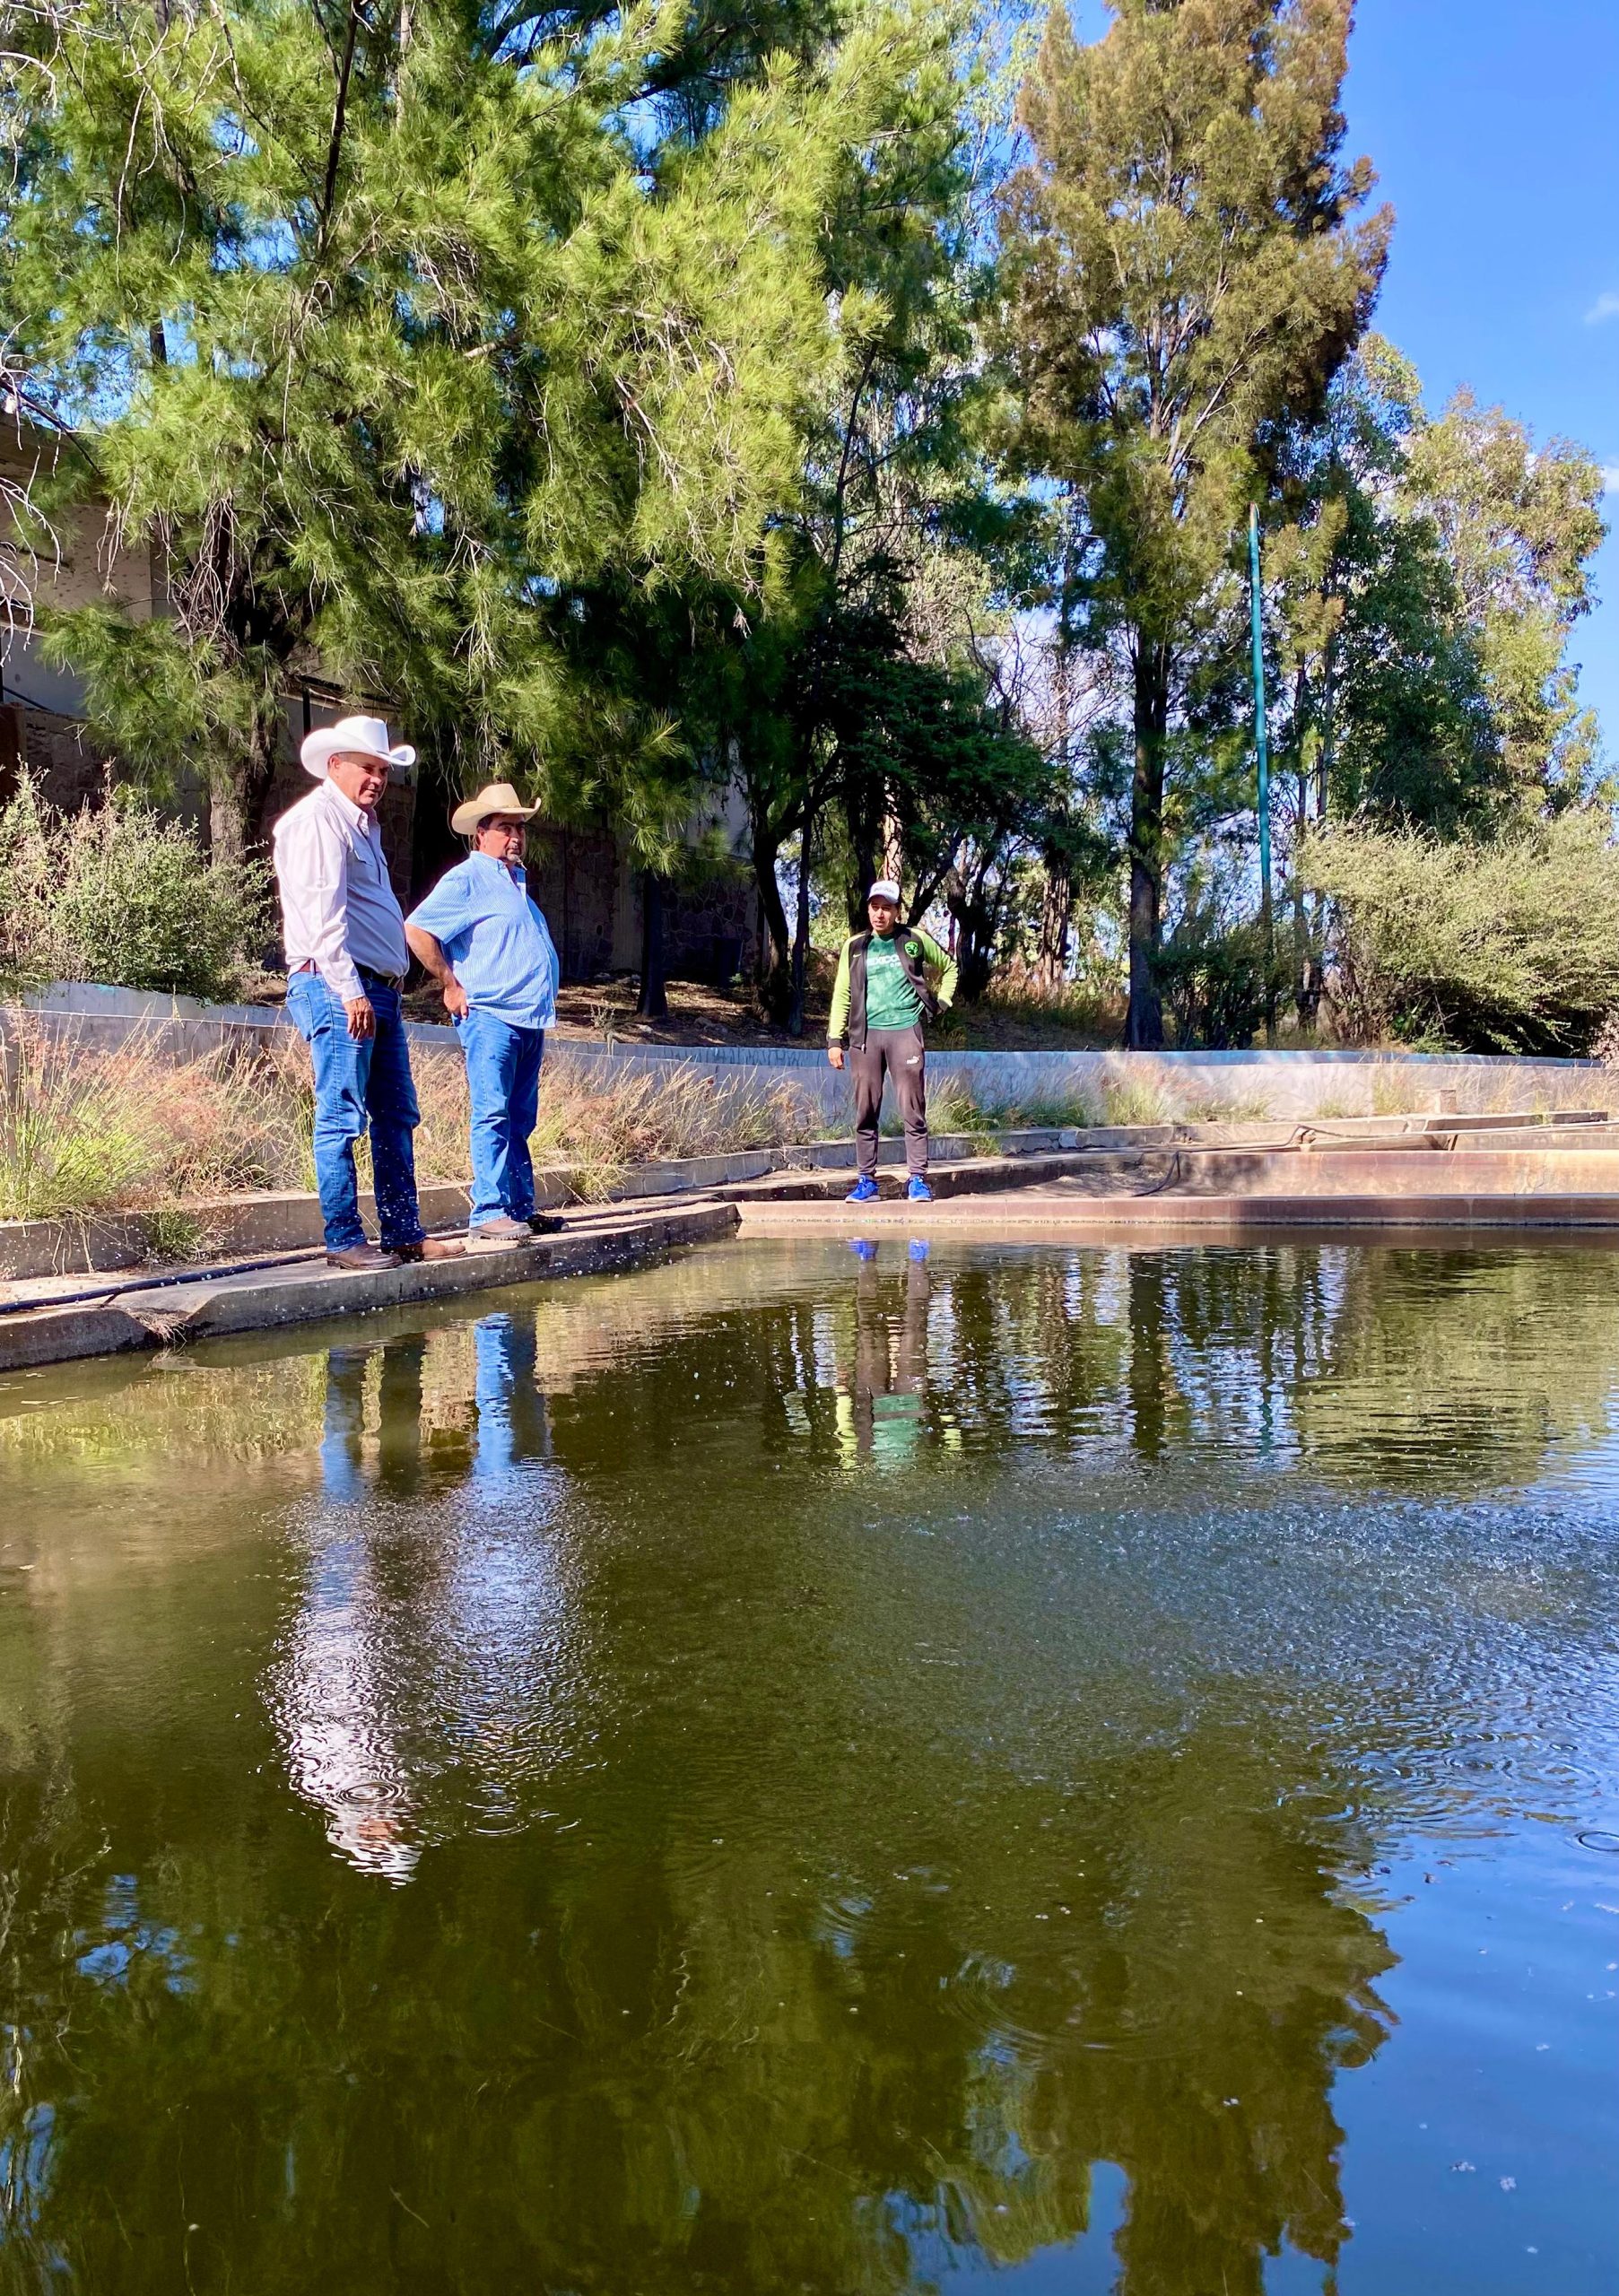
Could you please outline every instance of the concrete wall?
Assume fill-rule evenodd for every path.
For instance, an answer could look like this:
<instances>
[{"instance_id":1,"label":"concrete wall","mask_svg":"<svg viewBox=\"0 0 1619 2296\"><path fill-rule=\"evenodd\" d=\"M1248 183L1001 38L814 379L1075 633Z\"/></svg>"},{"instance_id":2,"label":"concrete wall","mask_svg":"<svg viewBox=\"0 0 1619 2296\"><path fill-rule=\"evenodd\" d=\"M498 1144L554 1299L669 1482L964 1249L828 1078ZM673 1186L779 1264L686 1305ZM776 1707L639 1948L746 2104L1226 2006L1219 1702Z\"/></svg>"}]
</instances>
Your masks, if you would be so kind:
<instances>
[{"instance_id":1,"label":"concrete wall","mask_svg":"<svg viewBox=\"0 0 1619 2296\"><path fill-rule=\"evenodd\" d=\"M82 683L71 674L47 667L21 615L14 643L0 674L5 700L21 705L22 760L39 780L49 801L74 810L100 785L107 765L104 754L78 725L84 706ZM89 511L56 518L56 551L43 545L30 576L39 597L66 610L100 602L120 604L136 621L149 618L161 601L161 582L155 575L152 551L143 539L131 548L118 548L107 513ZM50 437L0 422L0 471L20 486L49 466L63 448Z\"/></svg>"},{"instance_id":2,"label":"concrete wall","mask_svg":"<svg viewBox=\"0 0 1619 2296\"><path fill-rule=\"evenodd\" d=\"M1116 1122L1266 1115L1288 1119L1350 1115L1597 1107L1619 1102L1619 1089L1597 1062L1468 1056L1258 1050L1224 1053L1023 1052L937 1052L928 1057L934 1097L947 1079L960 1080L981 1109L1082 1103L1098 1119ZM77 984L59 984L26 1001L46 1025L112 1046L138 1033L177 1058L194 1057L249 1034L288 1025L278 1007L205 1005L194 1000ZM849 1079L830 1069L822 1046L674 1048L558 1039L547 1051L550 1061L603 1077L683 1066L727 1089L790 1083L818 1108L825 1124L849 1120ZM423 1056L458 1057L451 1031L417 1025L411 1029L413 1046Z\"/></svg>"}]
</instances>

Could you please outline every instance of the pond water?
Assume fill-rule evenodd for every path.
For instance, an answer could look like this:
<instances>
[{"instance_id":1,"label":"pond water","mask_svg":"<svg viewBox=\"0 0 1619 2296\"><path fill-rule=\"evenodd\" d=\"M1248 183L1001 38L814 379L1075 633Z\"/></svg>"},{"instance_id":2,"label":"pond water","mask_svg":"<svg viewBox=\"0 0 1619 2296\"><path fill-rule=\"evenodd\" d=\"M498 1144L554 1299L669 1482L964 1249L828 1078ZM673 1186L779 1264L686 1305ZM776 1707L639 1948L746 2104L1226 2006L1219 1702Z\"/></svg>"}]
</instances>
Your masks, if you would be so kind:
<instances>
[{"instance_id":1,"label":"pond water","mask_svg":"<svg viewBox=\"0 0 1619 2296\"><path fill-rule=\"evenodd\" d=\"M0 1383L0 2290L85 2292L601 2292L1293 2296L1300 2291L1606 2296L1619 2284L1619 1258L1595 1249L907 1248L840 1244L732 1243L637 1274Z\"/></svg>"}]
</instances>

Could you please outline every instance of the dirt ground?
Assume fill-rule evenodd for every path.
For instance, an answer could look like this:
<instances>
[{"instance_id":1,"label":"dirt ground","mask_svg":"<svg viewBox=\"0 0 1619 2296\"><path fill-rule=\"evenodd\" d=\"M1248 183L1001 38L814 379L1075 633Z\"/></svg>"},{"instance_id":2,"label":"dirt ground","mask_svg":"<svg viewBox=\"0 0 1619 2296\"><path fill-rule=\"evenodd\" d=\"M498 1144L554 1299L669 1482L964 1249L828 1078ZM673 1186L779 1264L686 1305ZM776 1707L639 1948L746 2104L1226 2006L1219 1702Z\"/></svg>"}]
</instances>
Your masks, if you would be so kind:
<instances>
[{"instance_id":1,"label":"dirt ground","mask_svg":"<svg viewBox=\"0 0 1619 2296\"><path fill-rule=\"evenodd\" d=\"M659 1022L640 1021L634 1013L640 983L632 974L570 985L561 989L555 1037L565 1040L637 1042L675 1046L789 1045L796 1040L763 1016L747 987L739 982L727 990L693 982L672 981L667 985L668 1014ZM1081 1029L1027 1007L1006 1008L991 1002L946 1015L928 1029L928 1042L936 1049L1034 1050L1083 1049L1116 1044L1120 1039L1117 1028ZM812 967L803 1043L823 1044L832 976L831 962L818 958ZM429 982L418 981L405 994L406 1018L425 1024L442 1024L447 1020L439 993ZM284 978L268 973L257 978L246 994L256 1004L279 1004L285 995Z\"/></svg>"},{"instance_id":2,"label":"dirt ground","mask_svg":"<svg viewBox=\"0 0 1619 2296\"><path fill-rule=\"evenodd\" d=\"M637 1042L678 1046L788 1045L796 1040L767 1020L742 986L726 991L699 983L671 981L667 986L668 1016L656 1022L638 1020L635 1011L639 983L631 975L596 982L569 984L560 991L556 1037L564 1040ZM1037 1050L1082 1049L1119 1041L1117 1034L1081 1031L1035 1013L1005 1010L989 1004L947 1014L928 1029L928 1041L935 1049ZM817 1046L824 1041L831 982L811 981L803 1042ZM435 990L412 990L405 998L409 1018L440 1022L445 1015Z\"/></svg>"}]
</instances>

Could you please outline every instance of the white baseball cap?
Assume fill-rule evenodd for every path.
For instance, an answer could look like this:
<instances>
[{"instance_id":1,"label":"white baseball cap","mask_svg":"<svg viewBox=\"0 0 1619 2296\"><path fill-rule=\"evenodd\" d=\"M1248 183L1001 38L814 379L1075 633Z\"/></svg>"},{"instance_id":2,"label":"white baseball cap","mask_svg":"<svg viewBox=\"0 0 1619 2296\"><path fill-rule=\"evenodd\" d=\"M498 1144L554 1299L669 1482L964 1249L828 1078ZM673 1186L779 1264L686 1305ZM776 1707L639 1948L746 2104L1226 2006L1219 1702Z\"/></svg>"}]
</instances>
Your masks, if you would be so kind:
<instances>
[{"instance_id":1,"label":"white baseball cap","mask_svg":"<svg viewBox=\"0 0 1619 2296\"><path fill-rule=\"evenodd\" d=\"M881 879L873 883L869 889L867 900L880 899L898 906L901 900L901 888L897 883L892 880Z\"/></svg>"},{"instance_id":2,"label":"white baseball cap","mask_svg":"<svg viewBox=\"0 0 1619 2296\"><path fill-rule=\"evenodd\" d=\"M371 716L355 715L340 719L332 726L315 730L304 737L300 745L300 761L312 778L325 780L331 758L337 753L362 753L387 763L395 775L405 775L416 762L417 752L408 744L389 744L387 721Z\"/></svg>"}]
</instances>

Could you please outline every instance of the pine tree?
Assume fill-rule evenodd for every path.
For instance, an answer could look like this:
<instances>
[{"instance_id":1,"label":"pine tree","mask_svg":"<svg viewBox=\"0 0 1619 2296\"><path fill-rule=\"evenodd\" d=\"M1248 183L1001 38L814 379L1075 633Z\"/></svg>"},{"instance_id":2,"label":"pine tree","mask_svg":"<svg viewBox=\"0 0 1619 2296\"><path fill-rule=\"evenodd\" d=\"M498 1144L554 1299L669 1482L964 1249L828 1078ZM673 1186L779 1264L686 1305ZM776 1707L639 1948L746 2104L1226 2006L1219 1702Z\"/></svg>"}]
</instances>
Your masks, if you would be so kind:
<instances>
[{"instance_id":1,"label":"pine tree","mask_svg":"<svg viewBox=\"0 0 1619 2296\"><path fill-rule=\"evenodd\" d=\"M829 391L843 355L821 293L817 240L833 174L865 125L862 42L847 42L824 70L749 49L734 23L708 46L689 10L546 17L488 17L456 1L165 0L162 7L87 0L45 50L13 67L20 168L0 239L0 314L37 392L74 427L118 538L156 538L172 611L142 624L104 606L57 617L52 643L86 678L93 711L130 763L161 779L187 751L208 764L214 848L230 856L255 840L280 738L284 685L315 654L356 693L388 696L454 751L544 780L579 758L653 842L666 834L665 740L579 688L553 624L569 587L620 577L650 587L692 570L756 592L770 579L770 522L796 493L802 403ZM683 39L709 84L701 102L671 59ZM646 142L661 107L674 111L661 143Z\"/></svg>"},{"instance_id":2,"label":"pine tree","mask_svg":"<svg viewBox=\"0 0 1619 2296\"><path fill-rule=\"evenodd\" d=\"M1602 536L1600 471L1591 456L1563 440L1536 448L1523 427L1461 392L1437 421L1425 414L1417 374L1390 344L1371 335L1335 380L1323 420L1302 427L1286 455L1281 497L1292 514L1268 553L1280 635L1277 753L1310 787L1300 811L1318 820L1356 813L1384 825L1485 834L1527 813L1555 810L1589 796L1597 744L1594 720L1579 708L1565 648L1590 598L1589 562Z\"/></svg>"},{"instance_id":3,"label":"pine tree","mask_svg":"<svg viewBox=\"0 0 1619 2296\"><path fill-rule=\"evenodd\" d=\"M1193 675L1233 595L1232 550L1281 426L1319 409L1332 376L1363 327L1381 272L1390 218L1352 222L1371 186L1369 164L1338 165L1345 125L1337 108L1353 5L1342 0L1116 0L1114 22L1099 44L1080 47L1063 8L1054 9L1021 109L1035 158L1011 180L1003 209L1009 279L1003 338L1022 401L1011 443L1019 465L1051 475L1066 491L1075 560L1071 607L1089 645L1123 644L1133 698L1129 853L1130 1046L1162 1043L1162 1004L1153 970L1161 940L1169 775Z\"/></svg>"}]
</instances>

